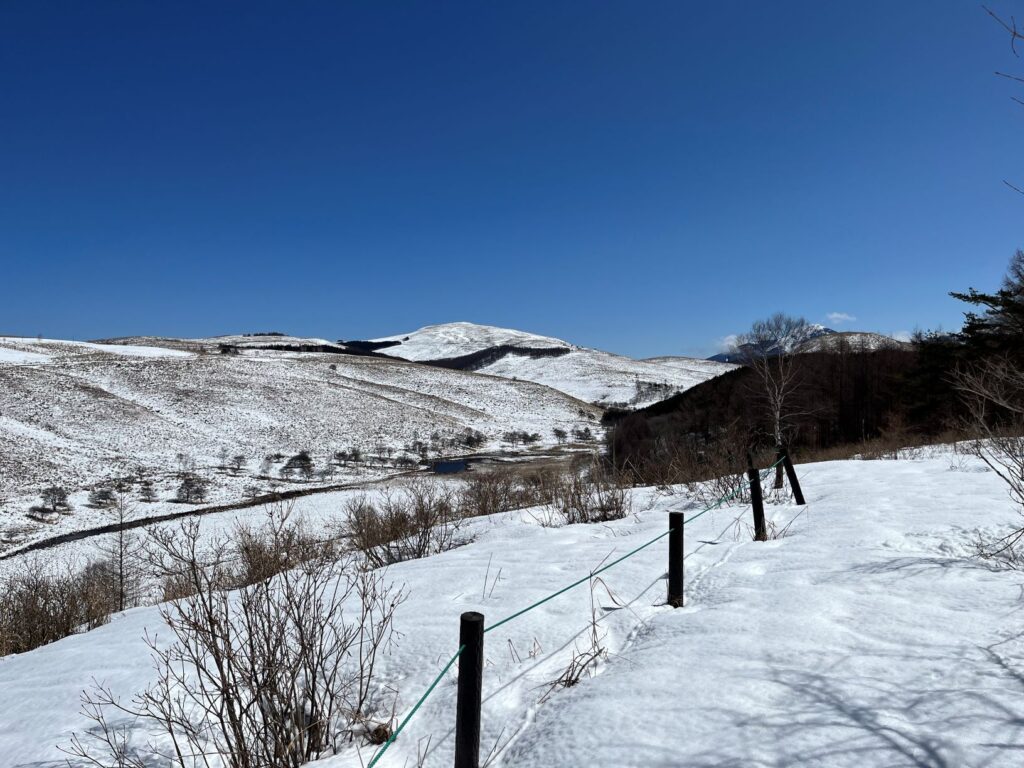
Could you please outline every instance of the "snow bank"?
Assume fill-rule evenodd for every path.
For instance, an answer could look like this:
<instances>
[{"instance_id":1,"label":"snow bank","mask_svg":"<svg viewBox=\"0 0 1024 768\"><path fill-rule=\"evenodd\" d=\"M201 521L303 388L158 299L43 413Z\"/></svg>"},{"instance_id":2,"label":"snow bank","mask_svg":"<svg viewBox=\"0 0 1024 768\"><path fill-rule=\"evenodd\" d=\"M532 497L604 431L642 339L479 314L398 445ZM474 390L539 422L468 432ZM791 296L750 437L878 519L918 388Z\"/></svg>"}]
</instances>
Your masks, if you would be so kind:
<instances>
[{"instance_id":1,"label":"snow bank","mask_svg":"<svg viewBox=\"0 0 1024 768\"><path fill-rule=\"evenodd\" d=\"M482 750L499 744L498 766L777 766L954 765L1017 766L1024 747L1023 636L1018 626L1021 574L988 569L971 554L975 535L994 535L1018 518L998 480L975 464L941 455L915 461L830 463L798 467L809 503L805 509L782 503L768 507L769 517L780 528L793 521L785 538L765 543L749 541L747 509L732 507L707 514L687 527L686 608L664 608L666 544L657 544L608 571L593 594L609 657L597 676L540 700L586 637L591 616L591 594L585 584L487 635ZM476 520L474 543L440 556L394 566L388 574L410 588L395 625L405 634L381 674L400 689L399 716L404 715L455 650L460 612L481 609L490 625L665 530L667 510L688 505L686 499L639 488L634 494L635 516L608 525L543 528L536 510ZM97 630L0 662L0 752L11 766L47 765L62 758L53 747L86 724L77 713L77 694L94 675L127 696L151 676L142 631L160 629L155 609L138 609ZM448 675L378 766L415 765L417 750L427 752L427 766L451 766L455 698L454 673ZM353 751L322 762L331 768L358 766L361 759Z\"/></svg>"}]
</instances>

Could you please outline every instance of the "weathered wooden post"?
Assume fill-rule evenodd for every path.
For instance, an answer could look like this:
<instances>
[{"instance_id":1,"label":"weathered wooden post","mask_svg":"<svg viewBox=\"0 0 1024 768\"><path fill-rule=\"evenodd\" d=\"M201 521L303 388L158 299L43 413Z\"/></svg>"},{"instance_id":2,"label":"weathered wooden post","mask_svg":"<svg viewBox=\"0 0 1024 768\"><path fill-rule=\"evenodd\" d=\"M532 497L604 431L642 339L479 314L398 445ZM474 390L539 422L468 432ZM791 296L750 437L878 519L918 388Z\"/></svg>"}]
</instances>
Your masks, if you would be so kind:
<instances>
[{"instance_id":1,"label":"weathered wooden post","mask_svg":"<svg viewBox=\"0 0 1024 768\"><path fill-rule=\"evenodd\" d=\"M459 658L455 744L455 768L479 768L479 753L481 717L484 628L484 616L477 612L466 612L461 615L460 628L460 646L464 648Z\"/></svg>"},{"instance_id":2,"label":"weathered wooden post","mask_svg":"<svg viewBox=\"0 0 1024 768\"><path fill-rule=\"evenodd\" d=\"M793 491L795 501L799 505L804 505L805 501L802 490L787 448L781 446L780 450L788 480Z\"/></svg>"},{"instance_id":3,"label":"weathered wooden post","mask_svg":"<svg viewBox=\"0 0 1024 768\"><path fill-rule=\"evenodd\" d=\"M774 465L775 471L775 478L773 486L773 489L778 490L782 489L784 486L783 477L784 449L781 443L777 448L776 461Z\"/></svg>"},{"instance_id":4,"label":"weathered wooden post","mask_svg":"<svg viewBox=\"0 0 1024 768\"><path fill-rule=\"evenodd\" d=\"M680 512L669 512L669 558L667 603L674 607L684 607L684 514Z\"/></svg>"},{"instance_id":5,"label":"weathered wooden post","mask_svg":"<svg viewBox=\"0 0 1024 768\"><path fill-rule=\"evenodd\" d=\"M754 465L752 456L748 452L748 469L747 473L750 486L751 500L753 511L755 534L755 541L767 541L767 534L764 513L763 499L759 473Z\"/></svg>"}]
</instances>

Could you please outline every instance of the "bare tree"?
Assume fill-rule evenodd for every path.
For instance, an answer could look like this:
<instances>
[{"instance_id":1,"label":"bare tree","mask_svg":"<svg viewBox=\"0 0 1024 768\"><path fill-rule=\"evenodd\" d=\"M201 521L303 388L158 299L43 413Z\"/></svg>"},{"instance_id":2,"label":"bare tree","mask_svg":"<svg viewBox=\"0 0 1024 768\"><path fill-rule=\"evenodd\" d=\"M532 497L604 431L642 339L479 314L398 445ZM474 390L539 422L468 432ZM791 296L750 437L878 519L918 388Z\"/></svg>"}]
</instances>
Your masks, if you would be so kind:
<instances>
[{"instance_id":1,"label":"bare tree","mask_svg":"<svg viewBox=\"0 0 1024 768\"><path fill-rule=\"evenodd\" d=\"M56 512L61 509L68 510L70 506L68 499L68 491L64 488L60 486L52 486L44 489L41 493L41 498L45 507L51 511Z\"/></svg>"},{"instance_id":2,"label":"bare tree","mask_svg":"<svg viewBox=\"0 0 1024 768\"><path fill-rule=\"evenodd\" d=\"M200 542L198 525L183 524L177 531L167 529L154 537L160 562L187 582L186 596L162 605L160 614L171 632L171 644L148 637L156 672L156 682L127 701L99 683L83 695L83 712L94 724L84 733L74 735L64 751L92 765L131 768L164 765L179 768L293 768L335 753L345 743L361 737L379 741L390 737L394 706L383 701L395 695L376 680L376 665L391 641L393 614L403 598L402 591L385 582L385 577L328 556L314 556L273 577L262 579L231 593L224 589L231 544L224 539ZM285 519L271 533L292 536ZM127 714L136 732L121 724Z\"/></svg>"},{"instance_id":3,"label":"bare tree","mask_svg":"<svg viewBox=\"0 0 1024 768\"><path fill-rule=\"evenodd\" d=\"M1024 366L1005 355L986 359L975 365L958 369L954 375L955 386L968 408L968 428L979 437L968 443L968 450L983 461L1007 486L1012 500L1024 513ZM1009 551L1024 537L1024 524L999 542L991 554Z\"/></svg>"},{"instance_id":4,"label":"bare tree","mask_svg":"<svg viewBox=\"0 0 1024 768\"><path fill-rule=\"evenodd\" d=\"M743 363L755 373L759 386L759 393L765 404L771 427L772 438L777 446L785 445L789 437L793 419L797 416L792 407L793 396L800 386L800 374L795 362L795 353L799 344L807 339L809 325L804 318L777 313L768 318L754 322L749 331L737 337L735 348ZM782 467L778 466L775 487L782 487Z\"/></svg>"},{"instance_id":5,"label":"bare tree","mask_svg":"<svg viewBox=\"0 0 1024 768\"><path fill-rule=\"evenodd\" d=\"M129 501L127 488L121 487L114 492L114 500L110 513L116 530L108 539L100 541L99 550L102 556L99 565L108 576L112 593L114 597L114 610L122 611L137 604L144 572L144 543L133 528L128 525L134 516L135 508Z\"/></svg>"},{"instance_id":6,"label":"bare tree","mask_svg":"<svg viewBox=\"0 0 1024 768\"><path fill-rule=\"evenodd\" d=\"M1015 17L1011 16L1007 19L999 15L986 6L982 6L987 13L1004 29L1009 36L1011 49L1015 57L1020 57L1018 47L1024 39L1024 30L1018 27ZM997 70L996 74L1018 84L1024 83L1024 77ZM1004 179L1004 184L1020 194L1024 194L1024 190L1019 186ZM1024 105L1024 101L1017 97L1011 97L1017 104Z\"/></svg>"}]
</instances>

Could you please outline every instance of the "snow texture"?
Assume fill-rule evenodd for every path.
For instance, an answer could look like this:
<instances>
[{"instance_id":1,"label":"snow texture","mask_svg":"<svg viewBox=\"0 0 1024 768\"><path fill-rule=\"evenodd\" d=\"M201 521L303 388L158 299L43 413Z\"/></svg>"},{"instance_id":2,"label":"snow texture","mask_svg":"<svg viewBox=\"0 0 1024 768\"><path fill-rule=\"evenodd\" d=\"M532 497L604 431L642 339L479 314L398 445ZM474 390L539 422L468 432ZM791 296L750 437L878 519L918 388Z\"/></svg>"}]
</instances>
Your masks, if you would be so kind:
<instances>
[{"instance_id":1,"label":"snow texture","mask_svg":"<svg viewBox=\"0 0 1024 768\"><path fill-rule=\"evenodd\" d=\"M594 676L541 698L586 640L591 614L591 592L584 584L487 635L482 748L499 747L491 766L857 766L1018 766L1024 749L1024 635L1019 626L1021 578L1018 571L999 570L974 556L974 539L999 535L1020 519L999 480L976 463L937 449L922 459L893 461L851 461L797 466L810 505L803 509L782 501L768 506L768 516L779 529L791 523L785 537L764 543L750 541L747 509L734 506L707 514L686 527L686 608L664 607L666 543L659 542L607 572L592 591L609 656ZM665 530L667 510L694 507L685 495L635 489L633 517L602 526L542 527L540 509L476 520L474 543L442 555L391 567L388 578L408 585L409 599L398 609L397 626L404 636L381 670L382 680L400 688L399 717L407 712L456 648L460 612L480 609L492 624ZM101 628L19 656L0 659L0 756L12 768L57 766L63 757L54 747L87 725L78 713L78 695L93 675L127 697L153 675L142 633L161 629L155 608L128 611ZM425 766L451 766L456 684L452 670L378 765L387 768L416 764L417 749L426 753ZM370 760L373 746L323 760L327 768L353 768Z\"/></svg>"},{"instance_id":2,"label":"snow texture","mask_svg":"<svg viewBox=\"0 0 1024 768\"><path fill-rule=\"evenodd\" d=\"M668 357L639 360L598 350L576 346L561 340L509 329L461 322L424 327L412 333L379 339L374 341L400 341L399 345L380 349L383 353L411 360L424 361L458 357L504 345L528 349L566 349L563 355L531 357L527 354L510 353L477 369L480 373L535 382L559 390L579 399L606 407L613 406L643 407L695 386L735 367L721 362L681 357Z\"/></svg>"},{"instance_id":3,"label":"snow texture","mask_svg":"<svg viewBox=\"0 0 1024 768\"><path fill-rule=\"evenodd\" d=\"M0 344L6 362L0 362L0 551L45 536L109 522L83 506L86 488L111 477L133 474L140 468L157 482L161 500L173 497L178 454L194 458L201 472L216 481L209 503L237 501L265 455L311 450L319 468L333 452L359 446L365 454L382 449L398 452L418 440L429 444L432 434L454 439L472 429L484 434L487 447L500 448L502 435L513 430L541 434L539 445L554 445L553 429L590 429L599 437L599 410L556 390L534 384L386 359L345 355L245 350L241 355L202 354L177 348L2 338ZM44 524L25 517L41 489L56 483L76 492L73 511ZM221 454L245 456L246 470L238 479L214 468Z\"/></svg>"}]
</instances>

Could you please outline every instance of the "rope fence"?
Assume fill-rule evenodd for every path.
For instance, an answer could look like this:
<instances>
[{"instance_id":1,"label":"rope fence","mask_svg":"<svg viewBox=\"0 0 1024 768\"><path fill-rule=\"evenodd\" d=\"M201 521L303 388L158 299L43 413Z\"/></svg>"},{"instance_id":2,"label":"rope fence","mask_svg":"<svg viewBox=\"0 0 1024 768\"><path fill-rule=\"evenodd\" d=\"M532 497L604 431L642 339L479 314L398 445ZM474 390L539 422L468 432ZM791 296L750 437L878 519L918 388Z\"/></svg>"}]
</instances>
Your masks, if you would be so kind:
<instances>
[{"instance_id":1,"label":"rope fence","mask_svg":"<svg viewBox=\"0 0 1024 768\"><path fill-rule=\"evenodd\" d=\"M474 650L482 653L482 636L524 615L579 586L641 552L666 537L672 536L670 543L670 583L673 576L673 566L678 566L681 581L682 545L682 529L688 524L740 495L745 490L742 481L736 490L723 496L710 505L685 520L679 512L670 512L670 520L679 520L678 528L673 524L665 531L603 566L574 581L566 586L482 629L479 639L480 647ZM760 533L754 537L761 541L764 527L760 484L781 464L785 466L798 503L803 505L803 498L787 451L780 448L777 460L767 468L758 472L751 466L748 472L756 528ZM374 755L366 767L373 768L386 752L450 669L467 649L467 644L462 644L387 740ZM459 747L460 743L459 729L464 725L459 720L456 727L456 768L460 767ZM479 737L479 712L477 710L475 728L477 741ZM679 606L682 602L674 603L670 594L669 604ZM478 614L463 614L463 622L468 615L480 618ZM476 698L478 703L480 699L478 690ZM458 714L462 718L462 707Z\"/></svg>"}]
</instances>

